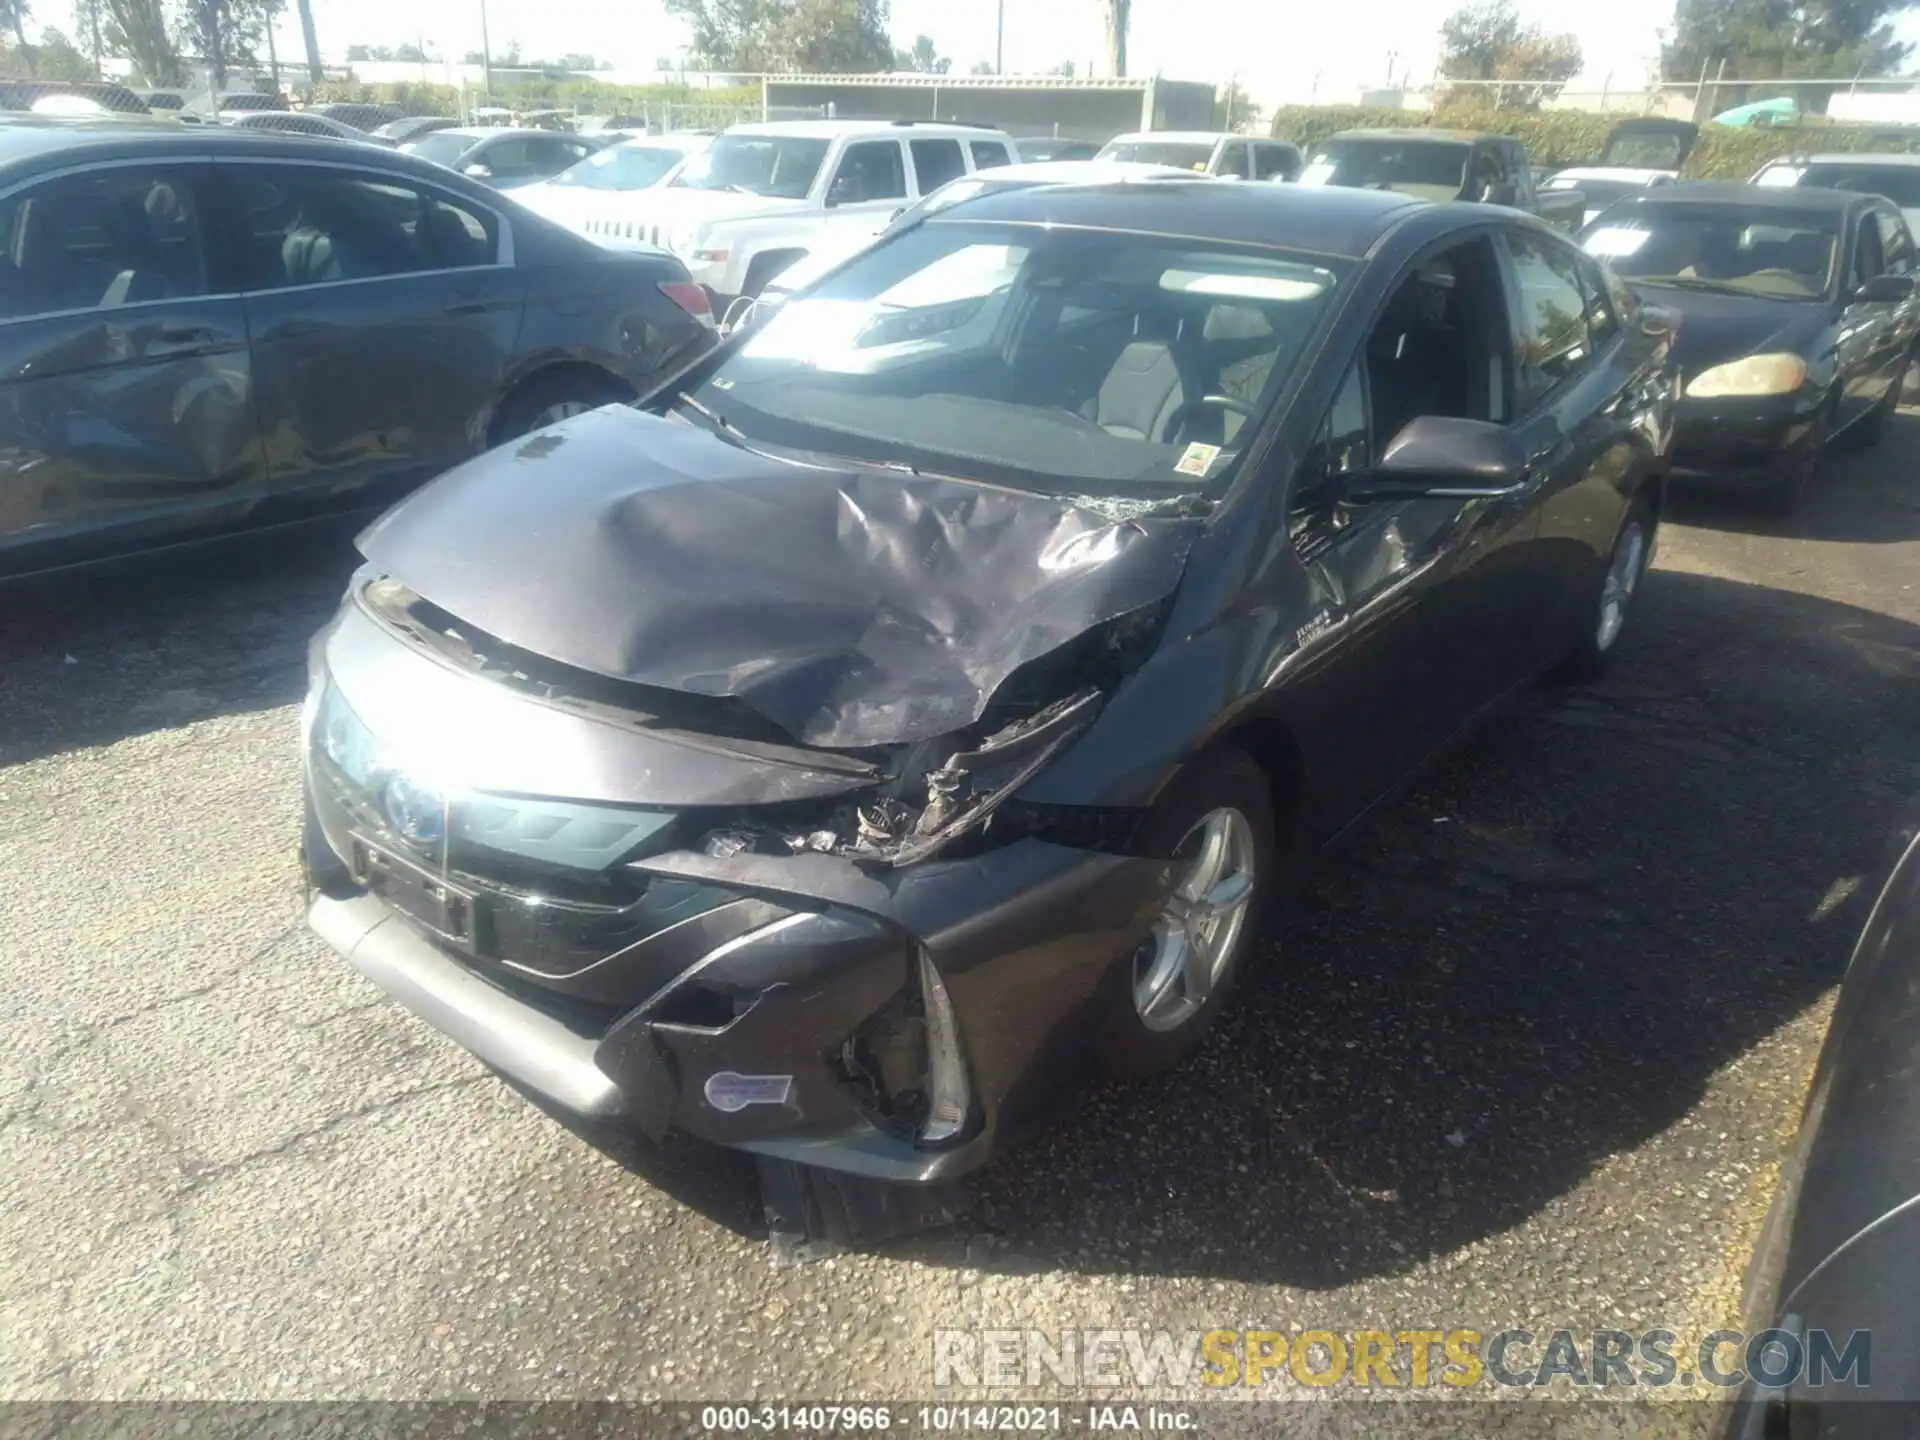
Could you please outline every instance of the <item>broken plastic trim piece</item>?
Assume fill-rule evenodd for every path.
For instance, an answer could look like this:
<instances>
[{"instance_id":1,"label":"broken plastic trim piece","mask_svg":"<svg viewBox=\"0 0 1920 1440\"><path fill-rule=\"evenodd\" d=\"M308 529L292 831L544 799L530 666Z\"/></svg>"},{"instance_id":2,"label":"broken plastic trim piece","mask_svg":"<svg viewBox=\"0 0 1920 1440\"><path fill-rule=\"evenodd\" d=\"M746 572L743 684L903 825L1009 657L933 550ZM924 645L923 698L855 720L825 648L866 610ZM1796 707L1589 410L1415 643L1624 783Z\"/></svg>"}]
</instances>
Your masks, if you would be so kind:
<instances>
[{"instance_id":1,"label":"broken plastic trim piece","mask_svg":"<svg viewBox=\"0 0 1920 1440\"><path fill-rule=\"evenodd\" d=\"M923 1143L938 1144L954 1139L964 1132L971 1106L970 1086L959 1040L956 1017L944 983L923 947L918 956L918 975L923 1001L927 1049L927 1113L919 1138Z\"/></svg>"}]
</instances>

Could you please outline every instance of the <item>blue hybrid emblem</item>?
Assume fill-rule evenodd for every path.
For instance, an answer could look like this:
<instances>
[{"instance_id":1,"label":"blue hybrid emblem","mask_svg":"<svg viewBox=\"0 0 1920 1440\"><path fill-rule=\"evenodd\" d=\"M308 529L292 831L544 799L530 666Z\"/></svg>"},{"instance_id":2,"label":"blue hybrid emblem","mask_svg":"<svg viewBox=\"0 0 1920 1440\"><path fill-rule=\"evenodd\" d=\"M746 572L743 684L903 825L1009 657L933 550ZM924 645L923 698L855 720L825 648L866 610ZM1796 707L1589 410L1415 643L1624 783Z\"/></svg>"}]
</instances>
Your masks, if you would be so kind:
<instances>
[{"instance_id":1,"label":"blue hybrid emblem","mask_svg":"<svg viewBox=\"0 0 1920 1440\"><path fill-rule=\"evenodd\" d=\"M439 791L417 784L403 774L396 774L386 783L381 805L388 822L401 837L417 845L437 845L446 838L446 797Z\"/></svg>"}]
</instances>

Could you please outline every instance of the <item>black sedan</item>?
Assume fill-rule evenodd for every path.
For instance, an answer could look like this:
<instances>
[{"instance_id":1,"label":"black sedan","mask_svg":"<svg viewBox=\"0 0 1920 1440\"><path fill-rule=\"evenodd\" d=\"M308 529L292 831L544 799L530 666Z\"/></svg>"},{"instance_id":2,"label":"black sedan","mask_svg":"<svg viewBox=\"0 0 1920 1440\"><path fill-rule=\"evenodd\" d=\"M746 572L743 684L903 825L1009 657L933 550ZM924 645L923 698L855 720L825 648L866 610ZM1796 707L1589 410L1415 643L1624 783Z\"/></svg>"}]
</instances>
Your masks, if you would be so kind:
<instances>
[{"instance_id":1,"label":"black sedan","mask_svg":"<svg viewBox=\"0 0 1920 1440\"><path fill-rule=\"evenodd\" d=\"M441 128L401 143L402 150L498 189L510 189L544 180L576 165L604 147L610 139L534 129L482 128Z\"/></svg>"},{"instance_id":2,"label":"black sedan","mask_svg":"<svg viewBox=\"0 0 1920 1440\"><path fill-rule=\"evenodd\" d=\"M0 128L0 577L63 567L228 531L271 527L327 512L378 507L461 459L567 413L635 395L712 341L704 296L671 256L614 254L561 230L468 181L377 147L230 130L179 131L82 125Z\"/></svg>"},{"instance_id":3,"label":"black sedan","mask_svg":"<svg viewBox=\"0 0 1920 1440\"><path fill-rule=\"evenodd\" d=\"M1748 486L1777 507L1789 506L1817 469L1822 451L1842 433L1864 445L1877 442L1889 421L1920 334L1920 306L1914 299L1915 245L1897 208L1877 196L1810 189L1702 184L1645 190L1609 208L1582 232L1583 242L1643 294L1682 316L1674 357L1685 381L1673 446L1674 475Z\"/></svg>"},{"instance_id":4,"label":"black sedan","mask_svg":"<svg viewBox=\"0 0 1920 1440\"><path fill-rule=\"evenodd\" d=\"M1920 1405L1920 1104L1920 828L1919 807L1897 843L1897 858L1854 950L1810 1089L1800 1136L1790 1155L1749 1275L1747 1353L1734 1357L1751 1379L1731 1432L1743 1440L1812 1436L1841 1440L1910 1436Z\"/></svg>"},{"instance_id":5,"label":"black sedan","mask_svg":"<svg viewBox=\"0 0 1920 1440\"><path fill-rule=\"evenodd\" d=\"M756 1152L779 1174L933 1183L977 1167L1058 1076L1090 1056L1117 1077L1157 1071L1190 1053L1242 980L1275 885L1511 691L1550 671L1592 675L1613 655L1656 535L1668 418L1667 317L1640 306L1569 240L1525 216L1372 192L1201 183L990 190L891 234L664 389L655 404L584 415L449 474L364 533L365 566L315 647L305 746L310 924L339 954L411 1009L559 1107Z\"/></svg>"}]
</instances>

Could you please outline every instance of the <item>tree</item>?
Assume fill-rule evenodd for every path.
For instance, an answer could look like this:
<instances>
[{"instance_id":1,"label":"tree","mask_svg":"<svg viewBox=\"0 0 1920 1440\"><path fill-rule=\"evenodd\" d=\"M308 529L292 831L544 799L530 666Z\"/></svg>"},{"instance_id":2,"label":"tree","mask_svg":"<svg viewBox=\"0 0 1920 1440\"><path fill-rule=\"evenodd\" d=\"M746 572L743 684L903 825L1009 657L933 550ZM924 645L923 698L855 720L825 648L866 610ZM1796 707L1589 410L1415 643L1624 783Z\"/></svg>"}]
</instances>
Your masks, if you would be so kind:
<instances>
[{"instance_id":1,"label":"tree","mask_svg":"<svg viewBox=\"0 0 1920 1440\"><path fill-rule=\"evenodd\" d=\"M125 55L132 63L136 76L150 86L172 88L185 84L185 72L171 34L161 0L103 0L107 18L103 26L105 43L114 53Z\"/></svg>"},{"instance_id":2,"label":"tree","mask_svg":"<svg viewBox=\"0 0 1920 1440\"><path fill-rule=\"evenodd\" d=\"M472 66L480 66L486 64L486 58L481 50L471 50L462 55L462 64Z\"/></svg>"},{"instance_id":3,"label":"tree","mask_svg":"<svg viewBox=\"0 0 1920 1440\"><path fill-rule=\"evenodd\" d=\"M1127 43L1130 20L1130 0L1101 0L1108 72L1112 77L1125 77L1127 69Z\"/></svg>"},{"instance_id":4,"label":"tree","mask_svg":"<svg viewBox=\"0 0 1920 1440\"><path fill-rule=\"evenodd\" d=\"M395 61L419 64L428 62L431 58L427 51L418 43L404 43L393 51L392 57Z\"/></svg>"},{"instance_id":5,"label":"tree","mask_svg":"<svg viewBox=\"0 0 1920 1440\"><path fill-rule=\"evenodd\" d=\"M230 70L252 64L265 24L265 12L260 0L182 0L176 25L182 42L207 63L212 88L217 93L224 89Z\"/></svg>"},{"instance_id":6,"label":"tree","mask_svg":"<svg viewBox=\"0 0 1920 1440\"><path fill-rule=\"evenodd\" d=\"M915 39L911 48L895 52L894 63L896 69L922 73L945 74L951 69L952 62L950 58L938 55L934 41L928 35L920 34Z\"/></svg>"},{"instance_id":7,"label":"tree","mask_svg":"<svg viewBox=\"0 0 1920 1440\"><path fill-rule=\"evenodd\" d=\"M969 69L969 74L975 76L987 76L995 74L995 70L992 62L984 59L975 62Z\"/></svg>"},{"instance_id":8,"label":"tree","mask_svg":"<svg viewBox=\"0 0 1920 1440\"><path fill-rule=\"evenodd\" d=\"M1913 8L1917 0L1678 0L1672 38L1662 46L1662 72L1668 80L1698 81L1704 66L1712 79L1724 59L1726 75L1739 79L1806 78L1850 78L1898 73L1913 47L1896 40L1891 18Z\"/></svg>"},{"instance_id":9,"label":"tree","mask_svg":"<svg viewBox=\"0 0 1920 1440\"><path fill-rule=\"evenodd\" d=\"M36 75L40 78L68 83L94 80L96 76L92 61L58 29L47 28L42 33L35 57Z\"/></svg>"},{"instance_id":10,"label":"tree","mask_svg":"<svg viewBox=\"0 0 1920 1440\"><path fill-rule=\"evenodd\" d=\"M0 0L0 25L11 31L15 46L23 66L29 76L36 74L35 49L26 41L25 22L31 12L27 0Z\"/></svg>"},{"instance_id":11,"label":"tree","mask_svg":"<svg viewBox=\"0 0 1920 1440\"><path fill-rule=\"evenodd\" d=\"M692 33L690 60L702 68L741 72L768 71L871 71L887 69L895 59L888 31L888 0L666 0L666 10L686 20Z\"/></svg>"},{"instance_id":12,"label":"tree","mask_svg":"<svg viewBox=\"0 0 1920 1440\"><path fill-rule=\"evenodd\" d=\"M1552 96L1579 71L1584 61L1577 38L1569 34L1553 35L1521 22L1512 0L1478 0L1450 15L1441 27L1442 50L1439 73L1449 79L1488 81L1529 81L1537 83L1492 87L1495 104L1535 107Z\"/></svg>"},{"instance_id":13,"label":"tree","mask_svg":"<svg viewBox=\"0 0 1920 1440\"><path fill-rule=\"evenodd\" d=\"M1252 131L1257 129L1261 112L1241 85L1235 79L1218 91L1216 103L1217 128L1228 131Z\"/></svg>"}]
</instances>

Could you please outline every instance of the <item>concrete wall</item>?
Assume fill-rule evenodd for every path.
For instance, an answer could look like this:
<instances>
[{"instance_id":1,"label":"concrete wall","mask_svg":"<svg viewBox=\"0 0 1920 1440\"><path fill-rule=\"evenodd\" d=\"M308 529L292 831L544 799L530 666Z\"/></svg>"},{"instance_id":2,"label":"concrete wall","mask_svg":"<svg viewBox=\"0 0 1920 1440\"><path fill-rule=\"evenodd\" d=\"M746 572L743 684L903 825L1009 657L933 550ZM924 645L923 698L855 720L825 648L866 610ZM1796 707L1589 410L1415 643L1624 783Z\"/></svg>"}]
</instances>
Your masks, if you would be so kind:
<instances>
[{"instance_id":1,"label":"concrete wall","mask_svg":"<svg viewBox=\"0 0 1920 1440\"><path fill-rule=\"evenodd\" d=\"M830 113L836 118L955 121L995 126L1015 136L1066 136L1099 141L1139 129L1206 129L1213 125L1214 87L1190 82L1142 81L1137 84L1048 85L1018 84L999 86L973 79L954 84L913 81L887 83L886 79L837 84L830 77L804 77L795 81L769 77L765 86L769 114Z\"/></svg>"}]
</instances>

